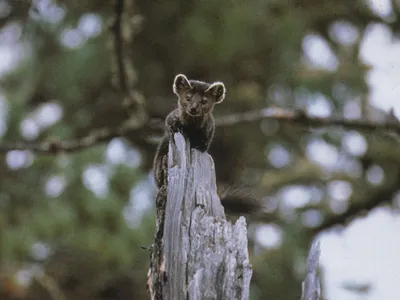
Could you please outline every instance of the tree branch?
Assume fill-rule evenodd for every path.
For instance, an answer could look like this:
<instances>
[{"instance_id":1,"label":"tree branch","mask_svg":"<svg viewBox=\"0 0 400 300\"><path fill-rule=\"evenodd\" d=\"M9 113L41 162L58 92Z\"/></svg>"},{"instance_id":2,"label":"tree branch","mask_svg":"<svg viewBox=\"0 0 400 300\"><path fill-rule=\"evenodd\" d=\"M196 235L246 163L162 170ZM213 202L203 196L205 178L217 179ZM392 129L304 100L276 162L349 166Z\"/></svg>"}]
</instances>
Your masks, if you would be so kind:
<instances>
[{"instance_id":1,"label":"tree branch","mask_svg":"<svg viewBox=\"0 0 400 300\"><path fill-rule=\"evenodd\" d=\"M322 231L326 230L339 225L344 225L353 219L354 217L359 216L364 213L367 213L373 209L383 204L391 202L395 194L399 189L400 181L398 177L396 180L391 181L391 183L375 189L369 189L365 190L361 195L357 195L357 199L349 199L350 207L343 213L339 215L332 215L326 218L321 225L313 229L312 230L312 234L317 234Z\"/></svg>"},{"instance_id":2,"label":"tree branch","mask_svg":"<svg viewBox=\"0 0 400 300\"><path fill-rule=\"evenodd\" d=\"M275 193L284 186L296 184L301 184L303 185L319 183L326 183L327 181L338 180L343 180L352 182L352 177L344 172L331 172L328 178L326 171L321 166L311 162L305 158L299 158L287 168L278 169L265 172L261 179L261 183L262 189L265 195L267 194L271 195Z\"/></svg>"},{"instance_id":3,"label":"tree branch","mask_svg":"<svg viewBox=\"0 0 400 300\"><path fill-rule=\"evenodd\" d=\"M302 113L274 108L263 108L265 109L251 111L223 116L216 119L216 124L222 127L231 126L248 122L253 122L263 120L273 120L318 128L333 126L343 127L349 130L360 130L362 131L371 130L400 132L400 124L392 120L385 122L377 122L365 120L349 120L337 117L325 118L308 116ZM121 137L133 131L139 131L145 128L155 132L163 129L163 121L156 119L149 119L146 123L136 122L135 124L127 122L122 125L118 128L112 129L106 128L98 130L80 139L75 139L61 142L47 141L36 143L27 143L23 142L15 143L6 143L0 144L0 153L12 150L30 150L37 153L54 154L61 152L72 152L77 151L91 147L101 143L107 142L116 137Z\"/></svg>"},{"instance_id":4,"label":"tree branch","mask_svg":"<svg viewBox=\"0 0 400 300\"><path fill-rule=\"evenodd\" d=\"M97 130L86 136L80 139L75 139L64 141L56 141L52 140L35 143L26 143L22 142L12 143L6 143L0 144L0 152L6 152L14 150L19 150L23 151L28 150L34 152L38 154L48 154L52 155L56 154L76 152L80 150L86 149L99 144L107 142L116 137L120 137L125 135L129 132L137 128L129 126L121 126L121 127L113 129L106 128Z\"/></svg>"},{"instance_id":5,"label":"tree branch","mask_svg":"<svg viewBox=\"0 0 400 300\"><path fill-rule=\"evenodd\" d=\"M216 124L219 126L230 126L246 122L251 122L263 120L274 120L317 128L335 126L343 127L347 129L359 130L363 131L368 130L372 130L393 131L400 132L400 125L397 120L393 120L391 119L386 122L380 122L358 119L351 120L340 117L328 117L328 118L308 116L303 111L290 111L272 107L270 108L266 108L259 110L255 110L242 113L234 114L221 117L216 120Z\"/></svg>"},{"instance_id":6,"label":"tree branch","mask_svg":"<svg viewBox=\"0 0 400 300\"><path fill-rule=\"evenodd\" d=\"M57 283L52 277L45 273L41 276L39 275L34 277L39 284L45 289L52 300L65 300L67 299L60 288Z\"/></svg>"},{"instance_id":7,"label":"tree branch","mask_svg":"<svg viewBox=\"0 0 400 300\"><path fill-rule=\"evenodd\" d=\"M124 0L115 0L115 20L111 29L113 34L114 40L113 42L114 50L115 65L113 65L115 74L117 79L115 84L124 96L123 105L129 115L135 112L135 116L144 117L141 119L145 120L147 116L143 107L143 96L138 91L133 88L133 84L135 80L135 74L133 66L131 62L127 57L125 53L125 43L130 42L134 32L133 26L138 24L133 24L126 22L126 24L123 23L124 19L124 11L128 10L129 14L133 13L130 10L133 4L132 1L125 2Z\"/></svg>"},{"instance_id":8,"label":"tree branch","mask_svg":"<svg viewBox=\"0 0 400 300\"><path fill-rule=\"evenodd\" d=\"M113 27L114 35L114 44L116 55L118 79L119 86L123 93L129 94L129 91L126 76L126 72L124 64L124 50L123 52L124 44L122 34L122 17L124 9L124 0L115 0L115 22Z\"/></svg>"}]
</instances>

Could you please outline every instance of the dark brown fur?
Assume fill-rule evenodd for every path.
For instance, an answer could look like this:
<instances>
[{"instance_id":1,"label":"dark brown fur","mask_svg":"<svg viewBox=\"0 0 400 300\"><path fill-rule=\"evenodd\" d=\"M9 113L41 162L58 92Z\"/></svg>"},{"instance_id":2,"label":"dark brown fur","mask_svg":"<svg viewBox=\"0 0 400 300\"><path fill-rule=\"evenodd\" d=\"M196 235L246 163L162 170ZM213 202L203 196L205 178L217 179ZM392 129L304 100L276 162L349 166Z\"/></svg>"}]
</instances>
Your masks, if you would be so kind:
<instances>
[{"instance_id":1,"label":"dark brown fur","mask_svg":"<svg viewBox=\"0 0 400 300\"><path fill-rule=\"evenodd\" d=\"M223 101L225 94L225 86L220 82L209 84L204 82L193 80L188 80L184 75L180 74L175 77L173 87L173 91L178 97L178 107L169 114L166 119L166 132L157 150L154 162L155 180L159 189L166 182L167 158L169 142L174 133L181 132L189 141L191 147L202 152L207 151L214 135L215 123L212 113L214 105Z\"/></svg>"},{"instance_id":2,"label":"dark brown fur","mask_svg":"<svg viewBox=\"0 0 400 300\"><path fill-rule=\"evenodd\" d=\"M178 97L178 107L169 114L166 119L166 132L157 149L154 161L155 182L159 189L167 184L167 173L168 167L167 162L169 143L175 132L181 132L185 138L189 140L191 147L205 153L208 149L214 135L215 123L212 113L215 104L221 103L224 99L225 95L225 88L223 82L216 82L211 84L195 80L188 80L184 75L180 74L175 77L173 87L173 91ZM252 197L248 192L243 189L236 189L231 187L218 188L221 202L228 211L235 213L252 213L257 210L260 206L259 202Z\"/></svg>"}]
</instances>

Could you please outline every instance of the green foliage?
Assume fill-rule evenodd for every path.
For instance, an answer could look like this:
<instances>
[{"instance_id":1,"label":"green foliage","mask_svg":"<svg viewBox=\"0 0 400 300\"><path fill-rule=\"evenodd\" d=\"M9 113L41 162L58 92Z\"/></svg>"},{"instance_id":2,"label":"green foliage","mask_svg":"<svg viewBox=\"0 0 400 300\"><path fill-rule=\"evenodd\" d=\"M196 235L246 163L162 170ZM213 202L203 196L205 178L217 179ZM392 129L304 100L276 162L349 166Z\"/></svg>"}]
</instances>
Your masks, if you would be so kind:
<instances>
[{"instance_id":1,"label":"green foliage","mask_svg":"<svg viewBox=\"0 0 400 300\"><path fill-rule=\"evenodd\" d=\"M328 4L323 1L204 1L158 1L138 0L133 4L126 2L122 25L124 40L132 40L124 44L124 65L131 60L138 78L133 84L145 97L146 112L150 118L164 117L176 103L170 87L176 73L185 73L189 77L207 81L222 80L227 86L227 99L214 110L217 116L274 106L306 109L325 101L334 115L344 115L347 102L360 98L360 110L371 106L363 100L368 93L366 76L369 69L358 57L361 38L351 45L342 45L329 34L333 22L346 21L361 35L369 24L376 21L387 23L396 32L398 25L379 18L361 1L335 0ZM145 248L152 243L154 232L154 187L148 178L155 149L151 127L127 135L114 152L114 162L109 152L114 140L72 153L41 155L28 151L10 151L0 157L0 299L12 300L15 292L2 289L4 278L13 277L15 271L30 267L33 261L43 267L70 299L147 299L145 288L149 254ZM374 187L363 178L371 161L377 160L387 174L397 174L398 167L390 166L385 157L397 158L398 144L367 137L368 150L363 157L344 152L342 144L346 130L326 129L315 132L308 127L265 120L227 127L219 126L210 152L216 162L217 180L225 182L249 183L257 187L265 198L266 217L250 216L247 222L256 227L263 223L274 223L281 230L280 243L271 248L265 247L250 233L250 252L254 270L251 299L295 299L299 297L304 266L299 263L305 261L313 227L303 220L308 208L317 210L322 221L336 213L330 209L333 200L326 186L337 177L353 184L354 194L373 195ZM12 49L24 49L13 69L0 78L0 108L6 112L0 122L6 126L1 142L20 141L35 143L46 140L56 142L87 136L94 129L120 126L127 116L123 102L126 95L118 87L114 41L115 28L111 25L115 17L113 2L89 1L43 1L43 6L21 5L22 1L7 1L12 9L8 16L0 16L1 31L10 32L9 24L19 27L23 33L12 45ZM353 176L354 170L334 170L319 165L307 151L311 143L317 141L328 145L363 169ZM310 36L320 38L332 52L338 62L337 68L327 69L307 61L304 46ZM292 207L286 204L282 193L292 186L300 186L318 201ZM37 282L28 289L26 299L49 299L48 291ZM85 30L100 26L99 35L85 36ZM43 122L57 114L54 106L63 113L49 124ZM349 205L361 200L353 195L347 199ZM49 252L39 256L38 245L42 245ZM130 35L126 29L134 22L139 22ZM51 20L57 13L61 13L59 22ZM83 16L93 18L83 26ZM54 108L43 113L49 103Z\"/></svg>"}]
</instances>

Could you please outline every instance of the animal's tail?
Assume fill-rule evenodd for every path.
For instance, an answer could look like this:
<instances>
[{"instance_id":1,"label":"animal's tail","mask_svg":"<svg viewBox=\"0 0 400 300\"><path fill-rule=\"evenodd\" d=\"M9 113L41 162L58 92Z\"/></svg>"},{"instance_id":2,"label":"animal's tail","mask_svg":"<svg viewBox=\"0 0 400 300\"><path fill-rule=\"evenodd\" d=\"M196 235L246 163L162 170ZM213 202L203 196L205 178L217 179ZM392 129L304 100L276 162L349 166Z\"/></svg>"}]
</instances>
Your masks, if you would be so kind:
<instances>
[{"instance_id":1,"label":"animal's tail","mask_svg":"<svg viewBox=\"0 0 400 300\"><path fill-rule=\"evenodd\" d=\"M261 211L263 207L261 200L257 196L254 190L250 187L233 185L223 184L217 184L217 193L221 200L221 202L224 207L225 211L228 215L231 214L237 215L240 214L254 214Z\"/></svg>"}]
</instances>

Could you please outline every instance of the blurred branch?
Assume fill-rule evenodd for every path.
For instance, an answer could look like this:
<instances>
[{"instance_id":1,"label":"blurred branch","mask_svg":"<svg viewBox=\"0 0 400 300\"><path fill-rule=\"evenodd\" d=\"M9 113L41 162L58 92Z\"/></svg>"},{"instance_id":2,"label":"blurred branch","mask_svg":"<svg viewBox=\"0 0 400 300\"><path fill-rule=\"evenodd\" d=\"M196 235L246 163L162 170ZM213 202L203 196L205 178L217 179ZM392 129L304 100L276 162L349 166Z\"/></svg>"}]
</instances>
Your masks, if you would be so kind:
<instances>
[{"instance_id":1,"label":"blurred branch","mask_svg":"<svg viewBox=\"0 0 400 300\"><path fill-rule=\"evenodd\" d=\"M349 120L337 117L325 118L308 116L301 112L288 111L277 108L266 108L261 110L257 110L234 114L220 117L216 119L217 126L231 126L248 122L253 122L263 120L273 120L318 128L333 126L339 126L351 130L375 130L400 132L400 124L394 121L390 120L386 122L377 122L365 120ZM80 150L94 146L97 144L107 142L116 137L124 136L135 131L141 132L145 129L149 129L149 131L158 131L163 128L163 121L159 119L150 119L144 123L141 121L131 119L119 127L112 129L108 128L100 129L80 139L75 139L67 141L47 141L36 143L6 143L0 144L0 152L4 152L12 150L29 150L40 153L56 154L62 152L71 152Z\"/></svg>"},{"instance_id":2,"label":"blurred branch","mask_svg":"<svg viewBox=\"0 0 400 300\"><path fill-rule=\"evenodd\" d=\"M124 44L122 34L122 18L124 7L124 0L115 0L115 22L113 27L114 35L114 44L116 55L118 79L119 86L123 93L129 94L128 84L127 83L126 72L124 64L124 51L123 46Z\"/></svg>"},{"instance_id":3,"label":"blurred branch","mask_svg":"<svg viewBox=\"0 0 400 300\"><path fill-rule=\"evenodd\" d=\"M377 188L373 189L364 189L355 194L349 201L350 204L348 209L345 212L338 215L333 215L326 217L322 224L312 230L312 233L315 234L328 229L335 226L340 225L344 225L351 220L351 219L364 213L367 213L373 209L385 203L388 203L392 201L392 199L399 188L399 177L395 178L395 180L390 180L391 184L386 184Z\"/></svg>"},{"instance_id":4,"label":"blurred branch","mask_svg":"<svg viewBox=\"0 0 400 300\"><path fill-rule=\"evenodd\" d=\"M294 184L301 185L314 184L319 182L324 183L335 180L342 180L352 182L354 177L344 172L331 172L329 173L320 166L311 162L305 158L299 158L297 161L286 168L265 172L261 180L261 184L263 188L264 194L272 194L277 192L282 187Z\"/></svg>"},{"instance_id":5,"label":"blurred branch","mask_svg":"<svg viewBox=\"0 0 400 300\"><path fill-rule=\"evenodd\" d=\"M9 2L12 4L12 8L8 14L5 14L0 17L0 29L8 24L13 21L21 19L26 21L27 20L29 16L29 12L34 5L35 4L31 1L26 0L14 0Z\"/></svg>"},{"instance_id":6,"label":"blurred branch","mask_svg":"<svg viewBox=\"0 0 400 300\"><path fill-rule=\"evenodd\" d=\"M46 274L45 274L41 276L35 276L36 281L47 291L50 297L54 300L65 300L67 299L59 288L57 283L53 278Z\"/></svg>"},{"instance_id":7,"label":"blurred branch","mask_svg":"<svg viewBox=\"0 0 400 300\"><path fill-rule=\"evenodd\" d=\"M146 117L143 107L143 98L141 94L132 87L135 80L133 65L126 55L124 50L126 42L130 42L133 35L133 30L132 26L139 25L132 22L123 23L124 10L129 9L133 5L131 0L127 3L123 0L115 0L115 20L111 29L113 33L114 39L115 62L116 66L115 70L117 79L117 84L116 84L124 96L123 106L130 111L137 111L136 115L143 116L144 121ZM133 14L130 10L128 14Z\"/></svg>"},{"instance_id":8,"label":"blurred branch","mask_svg":"<svg viewBox=\"0 0 400 300\"><path fill-rule=\"evenodd\" d=\"M221 117L216 120L216 124L220 126L230 126L246 122L252 122L262 120L274 120L318 128L323 127L336 126L343 127L347 129L362 130L362 131L369 130L381 130L385 131L390 130L395 131L400 133L400 124L395 120L390 119L385 122L380 122L358 119L351 120L340 117L327 117L329 118L307 116L304 111L290 111L272 107L273 108L266 108L259 110L255 110Z\"/></svg>"},{"instance_id":9,"label":"blurred branch","mask_svg":"<svg viewBox=\"0 0 400 300\"><path fill-rule=\"evenodd\" d=\"M27 150L32 151L36 153L47 154L55 154L75 152L81 150L109 141L113 138L123 136L135 129L129 125L125 125L118 128L112 129L105 128L97 130L90 134L80 139L75 139L64 141L60 141L52 140L35 143L26 143L22 142L12 143L8 143L0 144L0 152L5 152L15 150Z\"/></svg>"}]
</instances>

